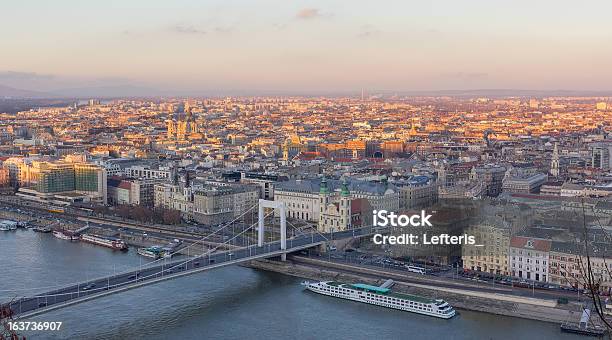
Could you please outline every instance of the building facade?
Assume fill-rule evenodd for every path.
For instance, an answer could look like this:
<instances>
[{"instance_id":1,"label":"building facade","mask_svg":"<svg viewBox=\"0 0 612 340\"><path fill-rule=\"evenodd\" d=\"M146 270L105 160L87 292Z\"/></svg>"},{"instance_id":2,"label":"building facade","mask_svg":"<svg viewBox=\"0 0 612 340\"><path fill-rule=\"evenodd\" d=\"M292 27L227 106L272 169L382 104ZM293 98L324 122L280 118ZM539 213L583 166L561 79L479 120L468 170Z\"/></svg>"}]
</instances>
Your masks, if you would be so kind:
<instances>
[{"instance_id":1,"label":"building facade","mask_svg":"<svg viewBox=\"0 0 612 340\"><path fill-rule=\"evenodd\" d=\"M479 224L468 227L466 234L475 236L477 240L477 244L482 244L482 247L467 245L463 246L462 250L463 268L469 270L489 273L490 274L509 276L511 274L509 257L510 245L510 227L491 225L493 224Z\"/></svg>"},{"instance_id":2,"label":"building facade","mask_svg":"<svg viewBox=\"0 0 612 340\"><path fill-rule=\"evenodd\" d=\"M19 164L19 174L20 178L19 183L21 187L18 194L24 198L42 201L55 199L53 197L60 194L64 197L71 197L69 201L76 202L89 202L89 201L107 204L107 179L105 170L97 165L86 163L75 163L63 161L50 162L36 161L32 161L31 164L25 163Z\"/></svg>"},{"instance_id":3,"label":"building facade","mask_svg":"<svg viewBox=\"0 0 612 340\"><path fill-rule=\"evenodd\" d=\"M438 183L433 178L426 176L416 176L405 181L396 181L392 183L398 188L399 198L399 208L402 210L428 207L434 204L438 201Z\"/></svg>"},{"instance_id":4,"label":"building facade","mask_svg":"<svg viewBox=\"0 0 612 340\"><path fill-rule=\"evenodd\" d=\"M508 170L503 180L503 191L511 193L537 193L542 185L547 181L547 176L544 174L526 170L528 171L518 170L516 171L512 170Z\"/></svg>"},{"instance_id":5,"label":"building facade","mask_svg":"<svg viewBox=\"0 0 612 340\"><path fill-rule=\"evenodd\" d=\"M549 260L551 245L550 240L520 236L516 236L511 238L510 247L510 268L513 276L525 280L541 282L549 282Z\"/></svg>"},{"instance_id":6,"label":"building facade","mask_svg":"<svg viewBox=\"0 0 612 340\"><path fill-rule=\"evenodd\" d=\"M287 209L287 217L319 223L323 203L320 199L320 192L323 179L317 178L318 179L293 180L277 183L274 190L274 200L284 202ZM399 211L399 191L394 185L383 183L377 183L364 181L352 180L347 180L346 185L350 193L350 198L354 199L359 198L366 199L373 210ZM329 193L329 198L330 202L334 202L339 199L343 182L339 180L330 180L326 179L325 184Z\"/></svg>"}]
</instances>

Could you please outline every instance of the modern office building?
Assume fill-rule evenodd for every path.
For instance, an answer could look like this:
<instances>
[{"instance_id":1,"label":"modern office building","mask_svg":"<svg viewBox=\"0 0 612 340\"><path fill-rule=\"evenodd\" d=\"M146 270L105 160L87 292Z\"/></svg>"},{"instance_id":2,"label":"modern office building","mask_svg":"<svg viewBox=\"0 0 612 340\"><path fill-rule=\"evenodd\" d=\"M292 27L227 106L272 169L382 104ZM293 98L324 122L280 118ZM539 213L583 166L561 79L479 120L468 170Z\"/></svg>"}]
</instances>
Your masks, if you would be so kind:
<instances>
[{"instance_id":1,"label":"modern office building","mask_svg":"<svg viewBox=\"0 0 612 340\"><path fill-rule=\"evenodd\" d=\"M591 152L591 163L593 167L599 169L604 170L608 170L612 168L611 160L612 148L612 143L606 143L600 142L602 143L595 143L590 146Z\"/></svg>"},{"instance_id":2,"label":"modern office building","mask_svg":"<svg viewBox=\"0 0 612 340\"><path fill-rule=\"evenodd\" d=\"M30 165L25 164L20 166L20 175L28 180L21 180L22 186L19 190L18 195L30 199L41 201L59 201L55 203L61 203L62 201L66 204L77 202L90 202L90 201L107 204L107 181L106 172L102 167L87 163L74 163L65 161L51 162L45 162L35 161Z\"/></svg>"}]
</instances>

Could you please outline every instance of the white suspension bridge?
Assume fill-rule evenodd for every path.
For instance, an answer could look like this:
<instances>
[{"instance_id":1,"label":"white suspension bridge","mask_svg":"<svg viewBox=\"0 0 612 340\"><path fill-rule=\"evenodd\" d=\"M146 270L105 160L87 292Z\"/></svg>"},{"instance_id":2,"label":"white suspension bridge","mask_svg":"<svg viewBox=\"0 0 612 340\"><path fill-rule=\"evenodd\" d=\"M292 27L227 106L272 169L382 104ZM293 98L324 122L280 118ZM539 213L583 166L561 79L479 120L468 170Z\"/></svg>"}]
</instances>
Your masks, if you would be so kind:
<instances>
[{"instance_id":1,"label":"white suspension bridge","mask_svg":"<svg viewBox=\"0 0 612 340\"><path fill-rule=\"evenodd\" d=\"M14 318L23 318L37 315L76 304L152 284L230 265L261 259L279 257L284 261L287 254L322 245L334 240L369 236L376 232L373 227L364 227L329 233L321 233L312 227L309 233L303 233L287 238L287 226L286 213L284 204L275 201L259 200L258 221L222 243L198 255L172 261L161 259L140 266L132 270L75 283L31 296L21 296L17 295L9 302L5 302L1 307L11 309ZM280 220L280 239L271 241L265 242L265 219L275 211L279 214ZM228 250L218 251L224 249L238 238L243 236L257 224L257 244L245 246L234 246ZM201 247L198 243L227 228L247 212L238 217L213 233L186 247L187 251L191 247ZM274 209L269 214L264 214L266 208ZM246 211L251 211L255 206Z\"/></svg>"}]
</instances>

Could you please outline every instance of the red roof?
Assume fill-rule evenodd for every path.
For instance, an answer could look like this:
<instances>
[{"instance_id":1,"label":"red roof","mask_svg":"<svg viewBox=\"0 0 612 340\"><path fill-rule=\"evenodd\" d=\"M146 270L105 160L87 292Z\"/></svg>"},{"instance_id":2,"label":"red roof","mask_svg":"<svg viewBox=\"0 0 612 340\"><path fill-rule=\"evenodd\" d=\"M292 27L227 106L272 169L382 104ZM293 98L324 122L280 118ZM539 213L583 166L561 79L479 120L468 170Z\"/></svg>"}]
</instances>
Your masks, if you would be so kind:
<instances>
[{"instance_id":1,"label":"red roof","mask_svg":"<svg viewBox=\"0 0 612 340\"><path fill-rule=\"evenodd\" d=\"M355 159L349 158L342 158L338 157L333 159L335 160L333 161L340 163L349 163L355 161Z\"/></svg>"},{"instance_id":2,"label":"red roof","mask_svg":"<svg viewBox=\"0 0 612 340\"><path fill-rule=\"evenodd\" d=\"M516 236L511 239L510 246L515 248L530 249L536 250L538 251L549 252L551 248L551 241L549 240L518 236Z\"/></svg>"},{"instance_id":3,"label":"red roof","mask_svg":"<svg viewBox=\"0 0 612 340\"><path fill-rule=\"evenodd\" d=\"M361 198L356 198L358 199L353 199L351 202L351 214L353 214L361 212L364 208L367 201L367 199Z\"/></svg>"},{"instance_id":4,"label":"red roof","mask_svg":"<svg viewBox=\"0 0 612 340\"><path fill-rule=\"evenodd\" d=\"M321 156L322 155L318 152L301 152L297 157L298 159L303 160L313 160Z\"/></svg>"}]
</instances>

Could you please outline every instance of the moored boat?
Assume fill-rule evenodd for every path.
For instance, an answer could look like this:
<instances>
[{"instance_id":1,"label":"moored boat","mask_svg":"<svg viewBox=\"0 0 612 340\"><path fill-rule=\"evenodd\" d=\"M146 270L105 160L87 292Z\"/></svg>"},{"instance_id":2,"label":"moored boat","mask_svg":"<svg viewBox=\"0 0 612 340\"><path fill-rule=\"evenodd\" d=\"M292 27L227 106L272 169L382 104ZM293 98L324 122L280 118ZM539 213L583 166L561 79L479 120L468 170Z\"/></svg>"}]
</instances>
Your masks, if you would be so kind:
<instances>
[{"instance_id":1,"label":"moored boat","mask_svg":"<svg viewBox=\"0 0 612 340\"><path fill-rule=\"evenodd\" d=\"M69 231L63 230L55 230L57 231L53 231L53 236L60 239L72 241L77 241L81 238L79 236Z\"/></svg>"},{"instance_id":2,"label":"moored boat","mask_svg":"<svg viewBox=\"0 0 612 340\"><path fill-rule=\"evenodd\" d=\"M155 246L151 246L153 247L139 248L137 252L140 255L151 258L158 259L165 256L165 252L161 247Z\"/></svg>"},{"instance_id":3,"label":"moored boat","mask_svg":"<svg viewBox=\"0 0 612 340\"><path fill-rule=\"evenodd\" d=\"M52 230L52 228L48 227L36 226L38 227L33 228L32 230L35 232L46 233L50 233Z\"/></svg>"},{"instance_id":4,"label":"moored boat","mask_svg":"<svg viewBox=\"0 0 612 340\"><path fill-rule=\"evenodd\" d=\"M573 323L567 322L563 323L560 327L563 332L571 333L590 336L602 337L606 333L606 329L598 325L593 324L590 320L591 311L587 308L584 308L581 317L578 323Z\"/></svg>"},{"instance_id":5,"label":"moored boat","mask_svg":"<svg viewBox=\"0 0 612 340\"><path fill-rule=\"evenodd\" d=\"M331 281L324 281L307 284L307 289L316 293L380 306L405 311L446 319L452 318L456 313L453 307L443 300L439 299L431 299L419 296L393 292L388 288L373 286L361 283L353 284L348 284Z\"/></svg>"},{"instance_id":6,"label":"moored boat","mask_svg":"<svg viewBox=\"0 0 612 340\"><path fill-rule=\"evenodd\" d=\"M127 250L128 248L127 244L122 240L118 238L98 235L94 234L83 234L80 239L85 242L102 246L110 248L116 250Z\"/></svg>"},{"instance_id":7,"label":"moored boat","mask_svg":"<svg viewBox=\"0 0 612 340\"><path fill-rule=\"evenodd\" d=\"M5 220L1 221L0 222L0 231L10 231L17 230L18 226L18 223L13 221Z\"/></svg>"}]
</instances>

